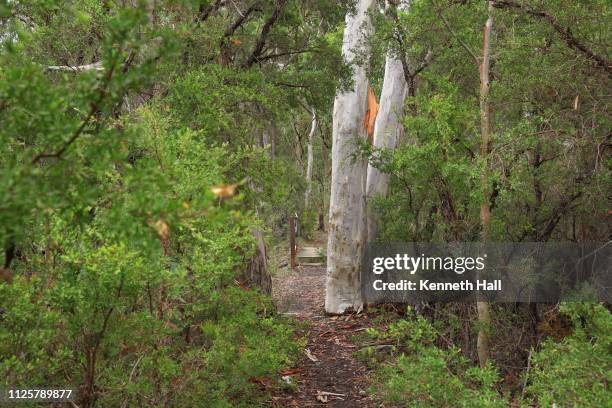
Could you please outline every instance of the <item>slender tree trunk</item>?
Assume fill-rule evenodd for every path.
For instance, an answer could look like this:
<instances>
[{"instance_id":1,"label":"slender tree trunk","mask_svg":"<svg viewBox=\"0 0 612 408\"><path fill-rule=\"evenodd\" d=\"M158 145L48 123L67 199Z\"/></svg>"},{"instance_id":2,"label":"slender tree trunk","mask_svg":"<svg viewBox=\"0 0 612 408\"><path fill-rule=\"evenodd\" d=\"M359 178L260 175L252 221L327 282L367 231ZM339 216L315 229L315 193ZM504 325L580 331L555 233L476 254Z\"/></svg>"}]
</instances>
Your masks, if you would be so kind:
<instances>
[{"instance_id":1,"label":"slender tree trunk","mask_svg":"<svg viewBox=\"0 0 612 408\"><path fill-rule=\"evenodd\" d=\"M334 104L333 120L332 171L331 186L325 310L331 314L340 314L352 308L356 310L362 307L362 301L360 283L360 272L365 236L365 188L367 164L365 160L355 156L358 142L365 140L366 132L364 125L368 87L365 67L352 65L353 90L337 93ZM358 0L355 13L347 14L342 48L343 56L348 63L352 63L356 56L356 51L361 55L369 55L369 48L366 40L372 30L369 13L375 0Z\"/></svg>"},{"instance_id":2,"label":"slender tree trunk","mask_svg":"<svg viewBox=\"0 0 612 408\"><path fill-rule=\"evenodd\" d=\"M394 149L398 142L402 127L403 106L407 88L402 63L396 56L389 52L386 58L384 80L380 100L380 106L375 123L373 145L377 148ZM366 194L369 199L377 195L386 196L388 188L389 175L382 173L370 164L367 170L367 177ZM377 233L377 216L368 205L367 212L367 241L374 241Z\"/></svg>"},{"instance_id":3,"label":"slender tree trunk","mask_svg":"<svg viewBox=\"0 0 612 408\"><path fill-rule=\"evenodd\" d=\"M276 157L276 143L278 131L278 129L275 122L271 125L270 132L270 146L269 155L272 159Z\"/></svg>"},{"instance_id":4,"label":"slender tree trunk","mask_svg":"<svg viewBox=\"0 0 612 408\"><path fill-rule=\"evenodd\" d=\"M271 148L271 132L269 128L267 128L263 130L262 135L262 147L266 149L267 149L266 154L270 157L272 157Z\"/></svg>"},{"instance_id":5,"label":"slender tree trunk","mask_svg":"<svg viewBox=\"0 0 612 408\"><path fill-rule=\"evenodd\" d=\"M313 144L316 131L317 127L317 118L315 110L311 108L312 114L311 129L308 137L307 154L307 168L306 177L307 185L305 195L305 209L308 209L309 205L310 196L312 191L312 178L314 157Z\"/></svg>"},{"instance_id":6,"label":"slender tree trunk","mask_svg":"<svg viewBox=\"0 0 612 408\"><path fill-rule=\"evenodd\" d=\"M289 217L289 226L288 224L289 232L290 260L290 268L295 269L297 265L296 258L297 254L296 239L296 230L295 217L292 213Z\"/></svg>"},{"instance_id":7,"label":"slender tree trunk","mask_svg":"<svg viewBox=\"0 0 612 408\"><path fill-rule=\"evenodd\" d=\"M489 239L490 217L488 183L488 163L490 132L489 74L490 64L490 42L493 20L491 3L489 3L489 15L483 30L483 42L482 59L480 65L480 107L481 129L481 158L483 162L483 169L481 175L481 188L483 192L483 196L480 208L480 216L482 231L482 241L484 245ZM478 319L480 327L477 340L477 350L480 366L484 367L489 357L489 333L491 322L489 303L484 301L478 301L477 305Z\"/></svg>"},{"instance_id":8,"label":"slender tree trunk","mask_svg":"<svg viewBox=\"0 0 612 408\"><path fill-rule=\"evenodd\" d=\"M321 231L325 231L325 219L327 214L326 207L326 201L328 197L327 190L326 175L331 174L328 170L329 147L326 144L324 134L324 130L322 126L318 134L321 136L321 176L319 180L320 186L320 198L318 218L318 229Z\"/></svg>"}]
</instances>

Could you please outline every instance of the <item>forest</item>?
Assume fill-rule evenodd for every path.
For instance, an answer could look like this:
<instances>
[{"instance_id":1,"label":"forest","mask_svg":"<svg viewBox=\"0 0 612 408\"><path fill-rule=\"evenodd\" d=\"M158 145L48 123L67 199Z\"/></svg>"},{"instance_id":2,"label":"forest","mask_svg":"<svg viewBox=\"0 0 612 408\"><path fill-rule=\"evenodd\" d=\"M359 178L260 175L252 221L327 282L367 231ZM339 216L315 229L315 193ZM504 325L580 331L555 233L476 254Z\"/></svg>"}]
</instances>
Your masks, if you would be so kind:
<instances>
[{"instance_id":1,"label":"forest","mask_svg":"<svg viewBox=\"0 0 612 408\"><path fill-rule=\"evenodd\" d=\"M612 86L612 3L601 0L0 0L0 406L93 408L98 407L601 407L612 406L612 319L608 285L599 299L546 301L369 301L364 291L366 252L396 243L422 243L609 244L612 234ZM69 398L35 391L71 390Z\"/></svg>"}]
</instances>

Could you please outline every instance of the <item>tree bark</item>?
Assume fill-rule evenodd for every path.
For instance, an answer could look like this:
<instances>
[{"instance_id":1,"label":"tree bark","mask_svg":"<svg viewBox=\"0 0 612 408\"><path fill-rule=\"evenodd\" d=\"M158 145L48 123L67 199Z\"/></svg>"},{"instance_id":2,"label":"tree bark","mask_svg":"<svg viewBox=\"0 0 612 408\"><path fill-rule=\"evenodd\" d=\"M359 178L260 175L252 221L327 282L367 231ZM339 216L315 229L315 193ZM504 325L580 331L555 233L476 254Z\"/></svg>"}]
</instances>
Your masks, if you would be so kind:
<instances>
[{"instance_id":1,"label":"tree bark","mask_svg":"<svg viewBox=\"0 0 612 408\"><path fill-rule=\"evenodd\" d=\"M307 152L307 166L306 179L307 185L305 193L305 209L308 209L310 197L312 189L312 178L314 158L314 153L313 148L314 138L317 128L317 118L315 110L311 108L312 114L311 129L308 137Z\"/></svg>"},{"instance_id":2,"label":"tree bark","mask_svg":"<svg viewBox=\"0 0 612 408\"><path fill-rule=\"evenodd\" d=\"M276 156L276 142L278 130L276 123L274 122L270 128L270 145L269 154L270 158L275 158Z\"/></svg>"},{"instance_id":3,"label":"tree bark","mask_svg":"<svg viewBox=\"0 0 612 408\"><path fill-rule=\"evenodd\" d=\"M296 259L297 255L296 238L296 230L295 217L292 213L289 217L289 222L288 226L289 232L290 259L290 268L295 269L297 265Z\"/></svg>"},{"instance_id":4,"label":"tree bark","mask_svg":"<svg viewBox=\"0 0 612 408\"><path fill-rule=\"evenodd\" d=\"M274 6L273 12L264 24L255 45L253 50L248 58L244 64L244 68L250 68L254 63L258 62L265 45L266 40L272 28L280 16L282 10L287 2L287 0L276 0Z\"/></svg>"},{"instance_id":5,"label":"tree bark","mask_svg":"<svg viewBox=\"0 0 612 408\"><path fill-rule=\"evenodd\" d=\"M244 275L249 284L259 287L262 292L270 296L272 291L271 276L267 266L267 251L262 232L255 228L252 232L257 244L256 250Z\"/></svg>"},{"instance_id":6,"label":"tree bark","mask_svg":"<svg viewBox=\"0 0 612 408\"><path fill-rule=\"evenodd\" d=\"M488 162L490 135L489 71L490 67L490 39L492 28L493 19L492 14L492 6L489 2L489 15L483 30L483 43L482 58L479 69L480 73L480 108L481 130L481 158L483 162L483 169L481 175L481 186L483 194L482 201L480 206L481 238L483 245L487 242L489 236L490 222L489 196L488 181ZM489 333L491 322L489 302L479 301L477 303L478 320L480 326L477 341L477 351L481 368L485 366L489 357Z\"/></svg>"},{"instance_id":7,"label":"tree bark","mask_svg":"<svg viewBox=\"0 0 612 408\"><path fill-rule=\"evenodd\" d=\"M337 92L334 102L333 121L332 170L330 204L325 311L331 314L340 314L350 309L357 310L361 308L362 302L360 283L360 271L366 231L365 224L365 189L367 162L356 155L358 142L366 140L366 130L363 125L365 116L368 87L365 67L352 65L353 90ZM360 57L369 54L369 47L366 40L372 30L369 12L375 0L358 0L355 12L347 15L344 33L342 51L345 61L352 64L358 53Z\"/></svg>"},{"instance_id":8,"label":"tree bark","mask_svg":"<svg viewBox=\"0 0 612 408\"><path fill-rule=\"evenodd\" d=\"M386 58L384 80L380 100L380 107L375 123L373 143L375 148L394 149L397 145L402 128L403 107L407 86L405 78L402 62L390 52ZM381 172L370 164L367 169L366 197L371 198L376 195L386 196L388 188L389 175ZM373 210L368 205L367 212L367 241L374 241L377 233L377 217Z\"/></svg>"},{"instance_id":9,"label":"tree bark","mask_svg":"<svg viewBox=\"0 0 612 408\"><path fill-rule=\"evenodd\" d=\"M262 135L262 147L266 149L266 152L269 158L274 158L276 154L276 135L277 131L276 124L272 122L267 128L263 130Z\"/></svg>"},{"instance_id":10,"label":"tree bark","mask_svg":"<svg viewBox=\"0 0 612 408\"><path fill-rule=\"evenodd\" d=\"M232 36L237 29L247 22L251 14L258 10L259 5L260 1L257 0L252 4L243 12L238 14L239 15L230 26L227 27L219 43L220 52L219 61L220 65L227 66L231 62L231 58L229 46L229 41Z\"/></svg>"}]
</instances>

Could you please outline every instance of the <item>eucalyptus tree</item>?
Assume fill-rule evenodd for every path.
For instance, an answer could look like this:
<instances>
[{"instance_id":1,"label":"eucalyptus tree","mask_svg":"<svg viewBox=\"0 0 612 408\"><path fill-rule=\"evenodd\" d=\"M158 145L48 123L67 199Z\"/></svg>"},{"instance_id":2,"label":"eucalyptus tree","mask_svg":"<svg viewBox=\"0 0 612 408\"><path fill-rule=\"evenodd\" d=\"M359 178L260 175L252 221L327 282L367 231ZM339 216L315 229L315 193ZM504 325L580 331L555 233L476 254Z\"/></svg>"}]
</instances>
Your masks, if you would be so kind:
<instances>
[{"instance_id":1,"label":"eucalyptus tree","mask_svg":"<svg viewBox=\"0 0 612 408\"><path fill-rule=\"evenodd\" d=\"M338 91L334 103L331 190L329 217L329 226L325 307L326 313L339 314L351 309L357 310L362 307L360 280L362 254L366 238L365 213L365 189L367 161L357 156L359 143L366 140L366 130L364 123L368 93L368 83L365 66L356 64L357 57L368 56L368 39L372 30L370 13L374 4L374 0L358 0L355 11L347 14L343 40L342 53L346 62L352 65L352 89Z\"/></svg>"},{"instance_id":2,"label":"eucalyptus tree","mask_svg":"<svg viewBox=\"0 0 612 408\"><path fill-rule=\"evenodd\" d=\"M373 143L374 149L394 150L403 131L403 124L404 102L407 91L407 83L404 69L405 61L398 54L402 52L392 48L387 52L380 102L380 108L377 115L374 130ZM377 169L371 162L367 169L366 196L370 198L376 195L385 197L388 189L389 175ZM367 238L368 242L376 240L376 223L377 217L376 210L368 205L367 212ZM391 2L387 2L387 14L391 15L398 12L393 8L397 7ZM407 0L399 5L403 11L407 11ZM401 35L396 32L396 36Z\"/></svg>"}]
</instances>

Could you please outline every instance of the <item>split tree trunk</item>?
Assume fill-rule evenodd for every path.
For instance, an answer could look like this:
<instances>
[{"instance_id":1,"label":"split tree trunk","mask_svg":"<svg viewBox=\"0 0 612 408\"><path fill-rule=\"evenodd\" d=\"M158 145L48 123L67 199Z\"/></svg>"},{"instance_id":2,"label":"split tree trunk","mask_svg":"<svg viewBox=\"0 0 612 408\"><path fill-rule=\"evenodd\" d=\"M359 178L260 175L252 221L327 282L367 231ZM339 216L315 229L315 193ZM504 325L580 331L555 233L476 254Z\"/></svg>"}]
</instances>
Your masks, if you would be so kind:
<instances>
[{"instance_id":1,"label":"split tree trunk","mask_svg":"<svg viewBox=\"0 0 612 408\"><path fill-rule=\"evenodd\" d=\"M314 155L313 148L314 138L317 128L317 118L315 110L311 108L312 114L311 129L308 137L307 152L307 168L306 177L307 185L305 193L305 209L309 209L309 203L310 197L312 190L312 175L313 171Z\"/></svg>"},{"instance_id":2,"label":"split tree trunk","mask_svg":"<svg viewBox=\"0 0 612 408\"><path fill-rule=\"evenodd\" d=\"M375 124L373 144L377 148L394 149L398 142L402 129L403 107L407 86L401 61L390 51L386 58L384 80L380 100L380 105ZM366 194L369 199L377 195L386 196L388 188L389 175L381 172L370 164L367 170L367 177ZM367 240L370 242L375 240L377 232L377 217L373 210L367 206Z\"/></svg>"},{"instance_id":3,"label":"split tree trunk","mask_svg":"<svg viewBox=\"0 0 612 408\"><path fill-rule=\"evenodd\" d=\"M352 65L353 90L337 93L334 104L333 120L332 171L331 186L325 310L331 314L340 314L350 309L357 310L362 306L360 282L360 273L365 237L365 188L367 164L365 160L354 156L357 151L357 143L366 139L366 130L363 125L365 116L368 87L365 67ZM355 13L347 14L342 51L344 59L349 63L353 63L357 52L362 56L369 54L369 47L366 40L372 30L369 13L375 0L358 0Z\"/></svg>"},{"instance_id":4,"label":"split tree trunk","mask_svg":"<svg viewBox=\"0 0 612 408\"><path fill-rule=\"evenodd\" d=\"M490 39L493 21L491 3L489 3L489 15L484 27L483 34L483 42L482 59L480 65L480 108L481 130L481 159L483 162L483 169L481 175L481 188L483 192L483 196L480 208L480 216L482 231L481 237L483 245L487 242L489 237L490 217L488 183L488 163L490 132L489 75L490 63ZM485 366L489 357L489 333L491 322L489 302L479 301L477 303L478 320L480 325L477 341L477 351L481 368Z\"/></svg>"}]
</instances>

